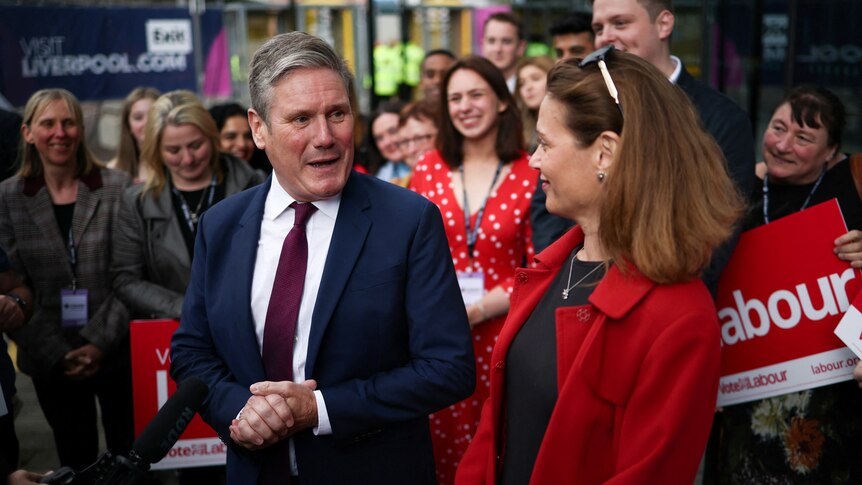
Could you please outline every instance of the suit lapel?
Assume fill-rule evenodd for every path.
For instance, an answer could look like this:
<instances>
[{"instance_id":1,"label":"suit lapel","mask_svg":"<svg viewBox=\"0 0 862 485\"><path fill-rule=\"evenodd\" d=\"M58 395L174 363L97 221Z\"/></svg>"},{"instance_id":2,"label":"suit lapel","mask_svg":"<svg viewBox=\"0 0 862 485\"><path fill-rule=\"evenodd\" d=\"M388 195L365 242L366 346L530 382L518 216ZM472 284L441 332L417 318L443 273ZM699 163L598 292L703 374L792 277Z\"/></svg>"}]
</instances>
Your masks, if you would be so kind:
<instances>
[{"instance_id":1,"label":"suit lapel","mask_svg":"<svg viewBox=\"0 0 862 485\"><path fill-rule=\"evenodd\" d=\"M231 251L232 261L228 263L234 268L233 272L236 291L233 297L238 301L233 307L237 313L233 318L225 321L243 322L244 327L237 330L236 334L240 340L236 344L236 352L249 356L248 362L252 365L252 373L255 377L255 381L265 380L265 373L256 334L250 301L252 284L264 207L271 183L268 178L266 182L250 190L256 191L250 203L240 219L237 228L232 238Z\"/></svg>"},{"instance_id":2,"label":"suit lapel","mask_svg":"<svg viewBox=\"0 0 862 485\"><path fill-rule=\"evenodd\" d=\"M314 374L314 367L323 337L351 273L358 259L371 226L371 221L365 212L371 205L363 182L359 176L353 173L343 191L338 213L312 318L306 364L306 377L311 378Z\"/></svg>"},{"instance_id":3,"label":"suit lapel","mask_svg":"<svg viewBox=\"0 0 862 485\"><path fill-rule=\"evenodd\" d=\"M78 190L72 224L72 232L76 246L82 241L85 230L92 219L101 200L101 191L92 191L84 181L78 180Z\"/></svg>"}]
</instances>

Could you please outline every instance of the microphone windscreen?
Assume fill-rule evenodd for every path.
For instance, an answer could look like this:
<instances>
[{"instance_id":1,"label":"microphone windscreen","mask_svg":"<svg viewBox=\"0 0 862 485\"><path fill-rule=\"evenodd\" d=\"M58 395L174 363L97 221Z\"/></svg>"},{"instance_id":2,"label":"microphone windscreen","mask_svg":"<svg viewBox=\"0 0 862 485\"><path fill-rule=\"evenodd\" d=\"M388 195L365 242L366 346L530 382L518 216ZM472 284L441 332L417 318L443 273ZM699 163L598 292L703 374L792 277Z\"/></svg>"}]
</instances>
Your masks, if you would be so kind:
<instances>
[{"instance_id":1,"label":"microphone windscreen","mask_svg":"<svg viewBox=\"0 0 862 485\"><path fill-rule=\"evenodd\" d=\"M208 388L200 379L193 377L182 382L173 395L169 398L143 431L134 443L132 448L148 465L159 461L169 452L201 406L208 393Z\"/></svg>"}]
</instances>

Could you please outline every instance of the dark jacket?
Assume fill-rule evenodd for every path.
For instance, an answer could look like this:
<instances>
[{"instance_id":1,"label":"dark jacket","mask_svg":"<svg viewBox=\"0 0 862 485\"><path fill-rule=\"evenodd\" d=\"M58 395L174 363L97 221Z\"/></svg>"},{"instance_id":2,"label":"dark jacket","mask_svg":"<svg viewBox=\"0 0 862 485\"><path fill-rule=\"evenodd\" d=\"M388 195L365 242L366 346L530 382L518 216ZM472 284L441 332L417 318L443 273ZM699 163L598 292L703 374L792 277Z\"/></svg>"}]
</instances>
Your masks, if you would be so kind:
<instances>
[{"instance_id":1,"label":"dark jacket","mask_svg":"<svg viewBox=\"0 0 862 485\"><path fill-rule=\"evenodd\" d=\"M123 195L117 230L114 237L112 260L113 285L118 297L125 303L135 318L179 318L191 271L191 263L177 213L174 209L170 190L167 186L154 197L150 195L140 197L144 185L140 184L128 188ZM228 197L262 182L264 178L262 174L234 157L222 155L221 159L225 175L225 192Z\"/></svg>"}]
</instances>

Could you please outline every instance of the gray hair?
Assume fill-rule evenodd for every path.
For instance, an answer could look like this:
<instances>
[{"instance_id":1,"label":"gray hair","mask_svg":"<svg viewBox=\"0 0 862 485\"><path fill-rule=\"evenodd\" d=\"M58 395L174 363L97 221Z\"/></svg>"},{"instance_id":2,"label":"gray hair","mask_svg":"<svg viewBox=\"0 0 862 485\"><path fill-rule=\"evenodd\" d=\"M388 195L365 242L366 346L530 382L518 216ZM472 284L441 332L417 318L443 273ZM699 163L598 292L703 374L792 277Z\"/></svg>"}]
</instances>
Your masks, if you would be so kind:
<instances>
[{"instance_id":1,"label":"gray hair","mask_svg":"<svg viewBox=\"0 0 862 485\"><path fill-rule=\"evenodd\" d=\"M294 70L306 68L325 68L333 70L341 77L349 97L353 100L353 77L344 60L325 41L303 32L290 32L273 37L257 50L249 65L249 86L252 106L261 118L268 124L268 111L271 105L274 86L285 76Z\"/></svg>"}]
</instances>

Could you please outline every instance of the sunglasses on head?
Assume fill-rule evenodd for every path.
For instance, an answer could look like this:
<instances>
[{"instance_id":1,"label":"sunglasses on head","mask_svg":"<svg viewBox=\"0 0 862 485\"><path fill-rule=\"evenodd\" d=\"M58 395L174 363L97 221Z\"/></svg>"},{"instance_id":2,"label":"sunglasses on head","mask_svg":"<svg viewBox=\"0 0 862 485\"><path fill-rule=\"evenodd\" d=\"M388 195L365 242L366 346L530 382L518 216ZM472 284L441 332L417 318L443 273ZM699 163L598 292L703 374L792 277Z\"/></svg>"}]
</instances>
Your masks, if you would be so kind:
<instances>
[{"instance_id":1,"label":"sunglasses on head","mask_svg":"<svg viewBox=\"0 0 862 485\"><path fill-rule=\"evenodd\" d=\"M623 115L623 110L620 103L618 92L607 67L605 60L608 54L615 50L613 43L596 50L581 60L578 66L582 68L596 62L603 78L610 95L613 98L622 117Z\"/></svg>"}]
</instances>

